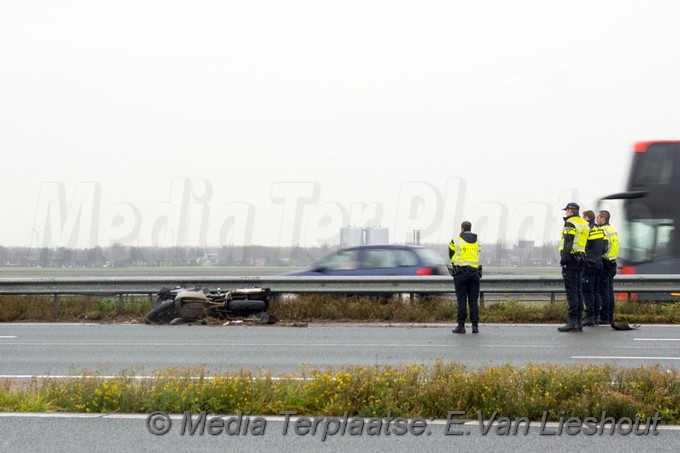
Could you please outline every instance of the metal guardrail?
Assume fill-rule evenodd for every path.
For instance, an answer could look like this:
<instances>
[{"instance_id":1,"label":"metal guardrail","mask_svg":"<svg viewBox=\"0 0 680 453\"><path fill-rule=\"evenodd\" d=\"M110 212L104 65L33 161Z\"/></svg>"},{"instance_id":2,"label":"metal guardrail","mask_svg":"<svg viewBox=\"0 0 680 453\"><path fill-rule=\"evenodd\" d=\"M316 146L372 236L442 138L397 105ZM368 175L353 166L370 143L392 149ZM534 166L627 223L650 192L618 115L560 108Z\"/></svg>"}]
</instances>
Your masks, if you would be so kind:
<instances>
[{"instance_id":1,"label":"metal guardrail","mask_svg":"<svg viewBox=\"0 0 680 453\"><path fill-rule=\"evenodd\" d=\"M59 295L114 295L155 294L163 287L172 287L198 284L214 290L220 288L225 290L247 286L269 287L274 294L296 293L385 293L440 294L454 292L452 278L447 276L427 277L416 276L342 277L263 276L234 277L119 277L39 278L0 278L0 295L36 295L40 294ZM564 293L563 278L558 275L545 276L535 275L486 275L482 279L481 288L482 294L550 294L553 301L555 294ZM680 275L621 275L614 278L615 293L680 293Z\"/></svg>"}]
</instances>

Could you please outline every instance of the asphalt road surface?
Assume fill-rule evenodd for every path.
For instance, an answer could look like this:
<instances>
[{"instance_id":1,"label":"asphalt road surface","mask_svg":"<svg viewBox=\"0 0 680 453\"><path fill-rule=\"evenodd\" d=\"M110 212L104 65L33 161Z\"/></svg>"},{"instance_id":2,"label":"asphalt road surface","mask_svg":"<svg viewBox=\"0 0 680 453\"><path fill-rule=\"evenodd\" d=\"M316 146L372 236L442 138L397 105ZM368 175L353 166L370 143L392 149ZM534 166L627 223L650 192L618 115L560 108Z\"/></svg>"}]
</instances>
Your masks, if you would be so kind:
<instances>
[{"instance_id":1,"label":"asphalt road surface","mask_svg":"<svg viewBox=\"0 0 680 453\"><path fill-rule=\"evenodd\" d=\"M8 377L22 375L55 375L80 374L82 369L107 374L136 369L149 371L171 367L202 366L211 371L224 371L245 368L255 370L266 369L276 373L294 372L302 364L317 368L340 367L346 365L397 364L417 362L430 363L438 359L460 362L470 367L485 367L491 365L538 363L573 364L584 361L598 364L609 363L630 367L657 363L666 368L680 368L680 326L648 325L633 331L615 331L607 326L585 328L583 333L558 333L555 325L480 325L481 334L456 335L451 333L451 325L406 326L348 325L315 325L299 327L237 325L223 326L164 326L104 324L0 323L0 375Z\"/></svg>"},{"instance_id":2,"label":"asphalt road surface","mask_svg":"<svg viewBox=\"0 0 680 453\"><path fill-rule=\"evenodd\" d=\"M453 335L450 325L387 326L369 325L316 325L301 327L231 325L227 326L167 326L129 325L0 323L0 379L47 375L79 375L94 371L100 374L113 374L122 370L136 370L138 375L169 367L202 366L213 371L235 370L244 367L282 373L294 371L302 364L314 367L340 367L350 364L399 364L413 362L458 361L472 368L506 364L543 363L575 364L580 362L609 363L632 367L656 363L668 368L680 366L680 326L644 326L638 331L617 332L607 327L588 328L582 333L560 334L554 325L481 325L481 334ZM475 414L465 414L469 420L465 425L452 427L443 420L425 420L426 429L419 435L413 432L370 435L367 429L356 435L336 433L323 440L321 433L295 432L296 417L263 417L266 429L257 435L247 430L239 435L228 435L226 429L181 434L187 422L178 415L172 416L170 430L164 435L150 433L149 414L0 414L0 451L34 452L107 451L267 451L288 452L311 451L362 451L367 453L389 451L429 452L436 451L517 451L528 452L596 450L600 452L677 452L680 444L680 426L659 426L637 433L607 429L593 435L582 431L571 435L554 423L543 426L537 420L509 435L503 435L493 427L485 433ZM463 435L445 435L447 431L461 431ZM246 417L254 426L255 415ZM198 414L188 414L195 420Z\"/></svg>"},{"instance_id":3,"label":"asphalt road surface","mask_svg":"<svg viewBox=\"0 0 680 453\"><path fill-rule=\"evenodd\" d=\"M267 417L259 425L263 430L240 430L238 435L229 435L226 428L195 430L192 436L186 426L196 426L197 415L191 416L195 422L184 422L180 416L173 418L169 431L163 435L152 435L147 426L148 415L138 414L129 415L115 414L100 416L80 414L0 414L0 451L29 453L34 452L66 452L83 451L112 452L135 451L160 452L190 451L213 452L233 451L248 452L279 452L324 451L377 453L407 451L411 453L422 452L457 451L483 452L488 451L512 452L588 451L625 453L656 452L677 452L680 444L680 427L662 426L625 434L626 429L612 435L609 427L600 432L568 434L555 423L543 425L538 421L509 435L502 435L493 426L484 434L484 426L474 420L463 425L448 426L444 420L426 420L422 434L412 430L400 435L384 419L381 434L357 429L352 433L338 429L334 435L335 425L322 420L316 433L295 428L299 418ZM456 431L463 435L445 435ZM255 416L248 421L255 425Z\"/></svg>"}]
</instances>

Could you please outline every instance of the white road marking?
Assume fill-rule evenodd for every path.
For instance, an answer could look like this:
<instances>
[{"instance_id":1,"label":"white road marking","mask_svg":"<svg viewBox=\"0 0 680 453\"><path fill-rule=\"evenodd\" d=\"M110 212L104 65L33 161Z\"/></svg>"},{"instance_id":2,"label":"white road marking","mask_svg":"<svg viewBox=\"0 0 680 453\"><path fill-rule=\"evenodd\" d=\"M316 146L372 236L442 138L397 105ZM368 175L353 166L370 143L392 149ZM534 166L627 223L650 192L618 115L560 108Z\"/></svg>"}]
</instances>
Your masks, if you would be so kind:
<instances>
[{"instance_id":1,"label":"white road marking","mask_svg":"<svg viewBox=\"0 0 680 453\"><path fill-rule=\"evenodd\" d=\"M502 348L527 348L525 349L534 348L538 348L543 349L548 348L567 348L570 346L562 345L547 345L525 344L481 344L477 345L481 347ZM466 344L465 347L470 347L474 346L474 344Z\"/></svg>"},{"instance_id":2,"label":"white road marking","mask_svg":"<svg viewBox=\"0 0 680 453\"><path fill-rule=\"evenodd\" d=\"M634 338L634 341L675 341L680 342L680 338Z\"/></svg>"},{"instance_id":3,"label":"white road marking","mask_svg":"<svg viewBox=\"0 0 680 453\"><path fill-rule=\"evenodd\" d=\"M680 360L680 357L670 357L648 356L572 356L571 359L593 359L597 360L604 359L611 360L609 359L618 360Z\"/></svg>"},{"instance_id":4,"label":"white road marking","mask_svg":"<svg viewBox=\"0 0 680 453\"><path fill-rule=\"evenodd\" d=\"M187 342L173 343L153 343L149 342L133 343L107 342L48 342L20 342L2 343L0 345L37 346L53 345L54 346L122 346L126 347L135 346L145 347L152 346L183 347L209 346L250 347L327 347L335 348L340 347L360 347L364 348L387 347L402 348L407 347L416 348L447 347L449 348L459 346L455 344L435 344L431 343L413 344L405 344L401 343L395 344L365 343L330 343L322 344L318 343L314 344L306 343L235 343L231 342L215 343L191 343ZM516 347L529 347L524 345L519 345Z\"/></svg>"},{"instance_id":5,"label":"white road marking","mask_svg":"<svg viewBox=\"0 0 680 453\"><path fill-rule=\"evenodd\" d=\"M36 413L8 412L0 412L0 418L39 418L80 419L84 418L91 419L120 419L147 420L150 414L105 413ZM260 417L264 419L268 422L285 422L285 417L281 416L260 416L252 414L248 417ZM680 425L657 425L655 430L674 431L680 431ZM442 419L428 419L426 423L436 425L447 425L449 421ZM470 420L463 423L464 426L479 426L478 420ZM183 414L169 414L172 420L182 420L184 416ZM544 426L556 428L560 426L558 422L549 422ZM292 415L289 419L294 422L301 417ZM227 415L220 414L219 417L224 419L237 414ZM539 426L537 421L534 426ZM356 419L362 417L352 417ZM331 417L335 419L340 417Z\"/></svg>"},{"instance_id":6,"label":"white road marking","mask_svg":"<svg viewBox=\"0 0 680 453\"><path fill-rule=\"evenodd\" d=\"M110 342L46 342L2 342L0 346L112 346L135 347L197 347L201 346L212 347L260 347L264 348L279 347L331 348L346 347L369 348L383 347L392 348L420 348L427 347L454 348L462 345L455 343L447 343L443 344L431 343L411 344L403 343L387 344L375 343L317 343L313 344L307 343L236 343L232 342L216 343L200 343L192 342L166 343L136 342L132 343ZM549 348L556 349L569 349L567 345L508 344L467 343L465 347L502 348L541 349ZM679 349L680 346L616 346L617 349Z\"/></svg>"},{"instance_id":7,"label":"white road marking","mask_svg":"<svg viewBox=\"0 0 680 453\"><path fill-rule=\"evenodd\" d=\"M20 342L2 343L2 345L35 346L54 345L65 346L159 346L180 347L185 346L189 347L204 346L229 346L236 347L240 346L253 347L328 347L336 348L339 347L360 347L364 348L387 347L401 348L444 347L450 348L460 346L459 344L451 343L440 344L432 343L411 344L403 343L390 344L372 343L316 343L312 344L308 343L236 343L232 342L216 343L197 343L193 342L167 343L136 342L132 343L108 342L47 342ZM546 347L555 348L568 348L568 346L560 345L512 344L477 344L475 345L480 347L497 348L501 347L506 348L538 348L545 349ZM467 347L474 346L475 344L467 344ZM638 348L646 348L642 346Z\"/></svg>"},{"instance_id":8,"label":"white road marking","mask_svg":"<svg viewBox=\"0 0 680 453\"><path fill-rule=\"evenodd\" d=\"M0 336L0 339L6 339L17 338L17 336Z\"/></svg>"},{"instance_id":9,"label":"white road marking","mask_svg":"<svg viewBox=\"0 0 680 453\"><path fill-rule=\"evenodd\" d=\"M0 375L0 379L60 379L67 380L71 379L75 380L80 379L92 379L109 380L125 378L140 380L154 380L162 378L161 376L149 375L78 375ZM314 380L314 378L292 377L278 377L274 376L261 378L254 375L253 379L257 380L268 379L274 381L301 381ZM213 380L219 378L224 380L224 376L189 376L188 378L192 380Z\"/></svg>"},{"instance_id":10,"label":"white road marking","mask_svg":"<svg viewBox=\"0 0 680 453\"><path fill-rule=\"evenodd\" d=\"M75 326L102 326L105 324L81 322L83 323L73 322L65 322L61 323L47 322L32 322L28 323L24 322L4 322L0 324L1 325L10 325L13 327L21 326L22 327L37 327L35 326L44 327L52 327ZM132 325L140 325L138 324L129 324ZM119 326L122 324L116 324Z\"/></svg>"}]
</instances>

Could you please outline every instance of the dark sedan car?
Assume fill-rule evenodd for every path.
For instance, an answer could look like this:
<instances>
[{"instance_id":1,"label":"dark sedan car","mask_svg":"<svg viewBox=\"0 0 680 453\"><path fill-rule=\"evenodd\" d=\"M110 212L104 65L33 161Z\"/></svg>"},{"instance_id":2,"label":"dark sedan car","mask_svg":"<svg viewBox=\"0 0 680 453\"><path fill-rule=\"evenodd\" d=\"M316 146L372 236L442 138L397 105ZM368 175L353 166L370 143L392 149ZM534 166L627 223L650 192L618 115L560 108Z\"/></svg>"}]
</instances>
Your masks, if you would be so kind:
<instances>
[{"instance_id":1,"label":"dark sedan car","mask_svg":"<svg viewBox=\"0 0 680 453\"><path fill-rule=\"evenodd\" d=\"M431 275L449 275L443 258L432 250L424 247L403 245L364 245L340 250L326 257L310 269L290 274L300 276L382 276Z\"/></svg>"}]
</instances>

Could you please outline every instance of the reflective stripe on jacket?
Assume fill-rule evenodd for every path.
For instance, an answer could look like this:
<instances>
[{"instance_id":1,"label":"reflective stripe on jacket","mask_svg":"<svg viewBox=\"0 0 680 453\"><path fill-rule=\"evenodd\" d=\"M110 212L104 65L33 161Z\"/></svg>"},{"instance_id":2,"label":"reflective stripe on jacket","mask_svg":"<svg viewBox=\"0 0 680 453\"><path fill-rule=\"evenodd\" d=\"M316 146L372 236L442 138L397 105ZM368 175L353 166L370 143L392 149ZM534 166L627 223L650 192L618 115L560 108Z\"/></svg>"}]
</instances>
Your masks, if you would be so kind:
<instances>
[{"instance_id":1,"label":"reflective stripe on jacket","mask_svg":"<svg viewBox=\"0 0 680 453\"><path fill-rule=\"evenodd\" d=\"M602 228L597 225L593 222L589 222L590 228L585 251L586 258L590 264L600 268L602 264L602 258L606 252L607 242L605 234Z\"/></svg>"},{"instance_id":2,"label":"reflective stripe on jacket","mask_svg":"<svg viewBox=\"0 0 680 453\"><path fill-rule=\"evenodd\" d=\"M618 256L619 250L619 240L617 230L608 223L601 226L601 228L604 232L606 239L608 242L608 246L605 257L606 258L611 261L616 260Z\"/></svg>"},{"instance_id":3,"label":"reflective stripe on jacket","mask_svg":"<svg viewBox=\"0 0 680 453\"><path fill-rule=\"evenodd\" d=\"M570 251L571 254L578 253L584 253L587 242L590 229L588 223L576 214L565 219L565 223L562 232L560 245L558 249L560 253L564 249L565 239L568 236L573 236L572 247Z\"/></svg>"},{"instance_id":4,"label":"reflective stripe on jacket","mask_svg":"<svg viewBox=\"0 0 680 453\"><path fill-rule=\"evenodd\" d=\"M459 236L458 238L452 239L449 246L452 264L456 266L469 266L473 268L478 268L479 264L479 253L481 249L481 245L478 241L472 242L467 242L463 237Z\"/></svg>"}]
</instances>

